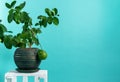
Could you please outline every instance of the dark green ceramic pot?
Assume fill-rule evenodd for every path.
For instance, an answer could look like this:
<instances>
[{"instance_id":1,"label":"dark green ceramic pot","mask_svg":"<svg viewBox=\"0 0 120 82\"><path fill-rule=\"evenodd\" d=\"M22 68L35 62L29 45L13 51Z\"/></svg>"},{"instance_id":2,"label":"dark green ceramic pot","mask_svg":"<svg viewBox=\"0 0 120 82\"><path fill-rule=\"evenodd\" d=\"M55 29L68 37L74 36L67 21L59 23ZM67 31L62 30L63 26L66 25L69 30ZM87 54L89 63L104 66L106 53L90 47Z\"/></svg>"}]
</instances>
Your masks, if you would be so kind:
<instances>
[{"instance_id":1,"label":"dark green ceramic pot","mask_svg":"<svg viewBox=\"0 0 120 82\"><path fill-rule=\"evenodd\" d=\"M15 63L18 68L16 69L20 72L35 72L39 70L39 68L38 68L41 62L40 58L39 60L38 58L37 51L38 53L38 48L20 48L16 49L16 50L14 54L14 59Z\"/></svg>"}]
</instances>

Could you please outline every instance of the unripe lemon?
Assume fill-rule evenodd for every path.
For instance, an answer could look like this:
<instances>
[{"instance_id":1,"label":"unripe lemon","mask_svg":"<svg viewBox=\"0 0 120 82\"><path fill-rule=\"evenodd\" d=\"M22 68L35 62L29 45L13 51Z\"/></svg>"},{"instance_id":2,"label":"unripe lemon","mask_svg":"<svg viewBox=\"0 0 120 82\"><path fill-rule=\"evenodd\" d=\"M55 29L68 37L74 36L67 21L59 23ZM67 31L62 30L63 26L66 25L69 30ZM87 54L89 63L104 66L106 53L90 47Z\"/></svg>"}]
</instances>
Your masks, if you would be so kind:
<instances>
[{"instance_id":1,"label":"unripe lemon","mask_svg":"<svg viewBox=\"0 0 120 82\"><path fill-rule=\"evenodd\" d=\"M42 50L39 49L38 52L38 58L41 60L45 60L47 58L47 54L46 51Z\"/></svg>"}]
</instances>

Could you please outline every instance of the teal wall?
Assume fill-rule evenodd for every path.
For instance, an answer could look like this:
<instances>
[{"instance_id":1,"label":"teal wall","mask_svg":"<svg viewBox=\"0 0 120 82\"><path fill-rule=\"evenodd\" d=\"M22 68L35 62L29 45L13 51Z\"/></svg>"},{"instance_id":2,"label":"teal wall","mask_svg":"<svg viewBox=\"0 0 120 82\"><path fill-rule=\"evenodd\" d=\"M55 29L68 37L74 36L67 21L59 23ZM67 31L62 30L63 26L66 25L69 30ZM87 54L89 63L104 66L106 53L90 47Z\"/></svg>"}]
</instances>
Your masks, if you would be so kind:
<instances>
[{"instance_id":1,"label":"teal wall","mask_svg":"<svg viewBox=\"0 0 120 82\"><path fill-rule=\"evenodd\" d=\"M42 28L43 32L39 37L41 42L45 50L47 51L48 55L48 59L42 62L41 66L39 67L42 69L47 69L49 73L49 82L120 82L120 0L39 0L33 1L35 0L29 0L31 1L26 0L27 2L26 10L29 11L31 16L34 17L39 13L43 13L44 8L48 7L52 8L57 7L59 11L60 15L60 24L58 27L52 26L47 27L49 28L43 29ZM14 70L16 67L13 61L13 55L15 48L11 50L6 49L1 43L0 45L0 82L3 82L5 72L9 71L10 70ZM4 2L8 0L0 0L0 17L1 19L5 19L7 11L7 10L4 6ZM5 24L10 26L12 30L16 31L20 28L15 28L19 26L11 25L7 24L6 21L3 21L4 25ZM19 0L22 1L24 0ZM41 12L38 11L40 10Z\"/></svg>"}]
</instances>

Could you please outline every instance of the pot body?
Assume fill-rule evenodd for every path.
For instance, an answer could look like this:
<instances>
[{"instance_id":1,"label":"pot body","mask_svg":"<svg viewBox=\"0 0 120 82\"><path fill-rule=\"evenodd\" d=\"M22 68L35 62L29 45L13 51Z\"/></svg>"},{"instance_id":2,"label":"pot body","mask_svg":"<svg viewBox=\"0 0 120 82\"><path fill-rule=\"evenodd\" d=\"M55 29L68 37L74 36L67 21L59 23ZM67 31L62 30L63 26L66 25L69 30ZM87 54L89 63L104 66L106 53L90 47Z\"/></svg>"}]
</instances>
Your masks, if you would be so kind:
<instances>
[{"instance_id":1,"label":"pot body","mask_svg":"<svg viewBox=\"0 0 120 82\"><path fill-rule=\"evenodd\" d=\"M39 64L40 66L41 61L42 60L38 59L38 54L37 56L38 48L20 48L16 49L16 50L14 54L14 59L15 63L19 70L34 70L38 69Z\"/></svg>"}]
</instances>

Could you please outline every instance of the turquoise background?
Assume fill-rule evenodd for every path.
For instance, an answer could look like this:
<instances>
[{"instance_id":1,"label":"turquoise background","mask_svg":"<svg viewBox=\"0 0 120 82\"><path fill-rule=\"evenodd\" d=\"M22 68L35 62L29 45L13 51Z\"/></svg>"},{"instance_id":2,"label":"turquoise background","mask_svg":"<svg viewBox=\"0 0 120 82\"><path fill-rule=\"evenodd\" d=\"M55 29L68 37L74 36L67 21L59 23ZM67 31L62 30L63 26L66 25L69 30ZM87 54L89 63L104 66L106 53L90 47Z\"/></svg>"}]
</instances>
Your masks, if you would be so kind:
<instances>
[{"instance_id":1,"label":"turquoise background","mask_svg":"<svg viewBox=\"0 0 120 82\"><path fill-rule=\"evenodd\" d=\"M47 60L43 61L41 64L40 68L43 69L47 69L49 73L49 82L120 82L120 0L26 0L27 4L25 10L27 10L34 19L39 13L44 14L43 10L47 7L52 8L56 7L59 11L60 15L60 23L58 27L54 26L50 26L46 29L42 29L43 33L39 36L41 44L48 54L48 56ZM4 74L9 71L15 69L16 67L13 61L13 55L15 48L11 50L4 48L3 44L0 44L0 82L4 82ZM10 27L9 29L11 29L14 31L18 32L19 28L19 26L13 24L9 25L6 21L7 10L4 6L5 1L9 2L11 0L0 0L0 19L3 19L3 23ZM19 0L19 2L25 1L23 0Z\"/></svg>"}]
</instances>

